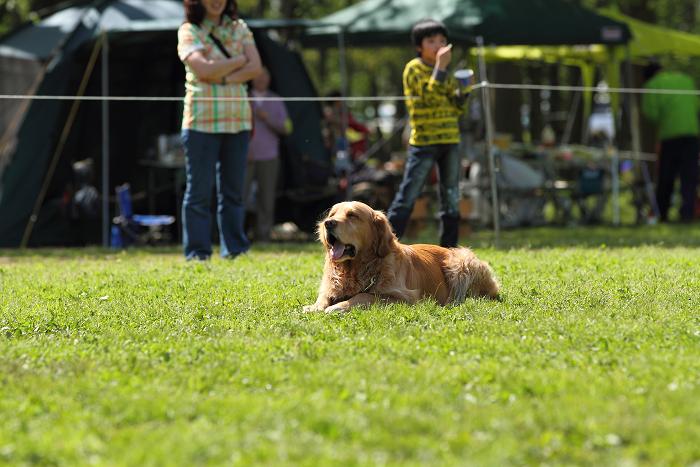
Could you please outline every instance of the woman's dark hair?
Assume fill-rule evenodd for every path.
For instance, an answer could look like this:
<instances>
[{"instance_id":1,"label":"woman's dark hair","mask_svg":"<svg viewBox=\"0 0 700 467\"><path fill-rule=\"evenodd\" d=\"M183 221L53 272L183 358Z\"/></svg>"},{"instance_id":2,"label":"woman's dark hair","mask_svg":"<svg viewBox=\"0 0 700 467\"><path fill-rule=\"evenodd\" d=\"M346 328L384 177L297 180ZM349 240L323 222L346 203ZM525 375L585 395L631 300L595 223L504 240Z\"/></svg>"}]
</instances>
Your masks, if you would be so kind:
<instances>
[{"instance_id":1,"label":"woman's dark hair","mask_svg":"<svg viewBox=\"0 0 700 467\"><path fill-rule=\"evenodd\" d=\"M447 29L443 23L439 21L431 19L424 19L417 22L413 27L411 33L411 37L412 41L416 47L421 46L422 42L424 38L433 36L437 34L441 34L448 38L448 34Z\"/></svg>"},{"instance_id":2,"label":"woman's dark hair","mask_svg":"<svg viewBox=\"0 0 700 467\"><path fill-rule=\"evenodd\" d=\"M200 25L205 16L205 9L200 0L183 0L185 12L186 21L193 24ZM238 16L237 0L227 0L225 10L224 8L223 15L229 16L232 20L236 20Z\"/></svg>"}]
</instances>

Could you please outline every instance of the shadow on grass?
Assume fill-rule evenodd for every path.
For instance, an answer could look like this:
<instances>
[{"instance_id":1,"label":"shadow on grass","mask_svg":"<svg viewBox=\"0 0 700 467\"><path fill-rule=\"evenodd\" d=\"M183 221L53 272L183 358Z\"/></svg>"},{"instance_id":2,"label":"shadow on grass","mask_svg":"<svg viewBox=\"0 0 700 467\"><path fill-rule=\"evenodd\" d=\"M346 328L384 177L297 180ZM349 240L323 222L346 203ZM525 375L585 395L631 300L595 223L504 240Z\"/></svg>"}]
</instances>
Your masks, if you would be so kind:
<instances>
[{"instance_id":1,"label":"shadow on grass","mask_svg":"<svg viewBox=\"0 0 700 467\"><path fill-rule=\"evenodd\" d=\"M132 247L125 249L114 249L95 246L71 247L41 247L22 249L18 248L14 249L0 249L0 258L46 258L69 259L88 258L92 259L99 258L114 258L126 255L169 255L182 254L182 248L177 245L168 245L170 246L147 247Z\"/></svg>"},{"instance_id":2,"label":"shadow on grass","mask_svg":"<svg viewBox=\"0 0 700 467\"><path fill-rule=\"evenodd\" d=\"M22 249L0 249L0 263L3 259L24 258L33 258L37 259L46 258L74 260L81 258L96 259L101 258L105 259L125 257L152 256L180 256L184 263L184 257L181 245L167 245L165 246L148 246L132 247L121 249L104 248L97 246L71 247L42 247ZM306 242L291 241L287 242L253 243L251 251L255 252L280 253L278 252L293 253L313 251L316 246L321 251L321 246L316 242ZM219 250L215 247L212 257L214 261L218 261Z\"/></svg>"},{"instance_id":3,"label":"shadow on grass","mask_svg":"<svg viewBox=\"0 0 700 467\"><path fill-rule=\"evenodd\" d=\"M502 230L498 245L500 249L514 249L523 248L538 249L564 247L598 248L604 246L608 248L650 246L673 248L678 247L700 247L700 223L689 224L673 224L612 227L608 226L549 227L526 228ZM57 258L74 259L82 257L91 258L113 258L122 255L130 256L151 255L182 255L182 247L178 245L152 247L134 247L123 250L105 249L97 246L60 248L0 249L0 259L23 258ZM293 253L312 252L321 246L315 241L307 242L277 242L253 244L252 251L265 253L280 252ZM476 248L488 248L494 246L494 233L489 230L480 230L460 238L460 244ZM439 239L436 227L428 226L418 234L404 239L404 244L424 243L437 244Z\"/></svg>"},{"instance_id":4,"label":"shadow on grass","mask_svg":"<svg viewBox=\"0 0 700 467\"><path fill-rule=\"evenodd\" d=\"M498 244L500 249L525 248L537 249L559 247L599 247L604 246L609 248L622 247L652 246L673 248L674 247L700 247L700 223L690 224L672 224L629 226L614 227L610 226L549 227L526 228L502 230ZM480 230L460 239L460 244L478 248L493 247L495 238L493 231L487 230ZM433 228L426 228L419 236L405 239L407 243L436 243L438 239L437 231Z\"/></svg>"}]
</instances>

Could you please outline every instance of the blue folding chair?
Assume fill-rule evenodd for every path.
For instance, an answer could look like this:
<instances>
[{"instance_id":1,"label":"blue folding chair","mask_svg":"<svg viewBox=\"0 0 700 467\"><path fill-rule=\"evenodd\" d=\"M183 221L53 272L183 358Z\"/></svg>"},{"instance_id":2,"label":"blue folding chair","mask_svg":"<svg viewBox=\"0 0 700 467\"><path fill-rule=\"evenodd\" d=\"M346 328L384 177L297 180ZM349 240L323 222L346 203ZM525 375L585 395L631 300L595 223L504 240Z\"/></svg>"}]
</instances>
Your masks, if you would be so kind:
<instances>
[{"instance_id":1,"label":"blue folding chair","mask_svg":"<svg viewBox=\"0 0 700 467\"><path fill-rule=\"evenodd\" d=\"M131 244L154 244L166 240L170 238L164 227L171 225L175 222L175 217L168 215L142 215L133 213L132 202L129 183L125 183L115 188L117 202L119 211L119 215L113 219L114 225L118 227L118 232L113 232L113 236L116 234L120 235L120 241L112 242L113 246L127 246Z\"/></svg>"}]
</instances>

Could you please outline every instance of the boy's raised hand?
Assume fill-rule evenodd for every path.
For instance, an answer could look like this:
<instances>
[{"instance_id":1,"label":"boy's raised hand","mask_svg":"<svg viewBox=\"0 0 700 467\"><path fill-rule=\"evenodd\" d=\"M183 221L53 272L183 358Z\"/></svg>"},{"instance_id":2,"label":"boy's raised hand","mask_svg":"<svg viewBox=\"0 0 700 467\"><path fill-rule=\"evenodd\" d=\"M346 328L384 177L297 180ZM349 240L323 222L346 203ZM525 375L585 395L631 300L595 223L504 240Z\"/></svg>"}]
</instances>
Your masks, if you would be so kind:
<instances>
[{"instance_id":1,"label":"boy's raised hand","mask_svg":"<svg viewBox=\"0 0 700 467\"><path fill-rule=\"evenodd\" d=\"M452 44L449 44L440 48L436 54L436 67L440 70L445 71L451 60L451 54Z\"/></svg>"}]
</instances>

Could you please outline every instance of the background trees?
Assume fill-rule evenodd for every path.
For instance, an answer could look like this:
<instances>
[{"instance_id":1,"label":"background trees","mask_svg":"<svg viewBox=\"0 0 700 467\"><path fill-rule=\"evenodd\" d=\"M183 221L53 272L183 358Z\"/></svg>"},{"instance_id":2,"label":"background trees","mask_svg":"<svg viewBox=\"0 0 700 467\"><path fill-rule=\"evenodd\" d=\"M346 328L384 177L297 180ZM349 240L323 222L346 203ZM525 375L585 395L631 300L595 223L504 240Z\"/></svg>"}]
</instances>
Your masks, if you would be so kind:
<instances>
[{"instance_id":1,"label":"background trees","mask_svg":"<svg viewBox=\"0 0 700 467\"><path fill-rule=\"evenodd\" d=\"M642 20L688 32L700 32L698 17L698 0L569 0L590 7L618 7L621 12ZM251 16L273 18L317 18L355 3L360 0L239 0L240 9ZM91 0L62 1L58 0L0 0L0 35L25 21L39 18L51 10L71 4L87 3Z\"/></svg>"}]
</instances>

